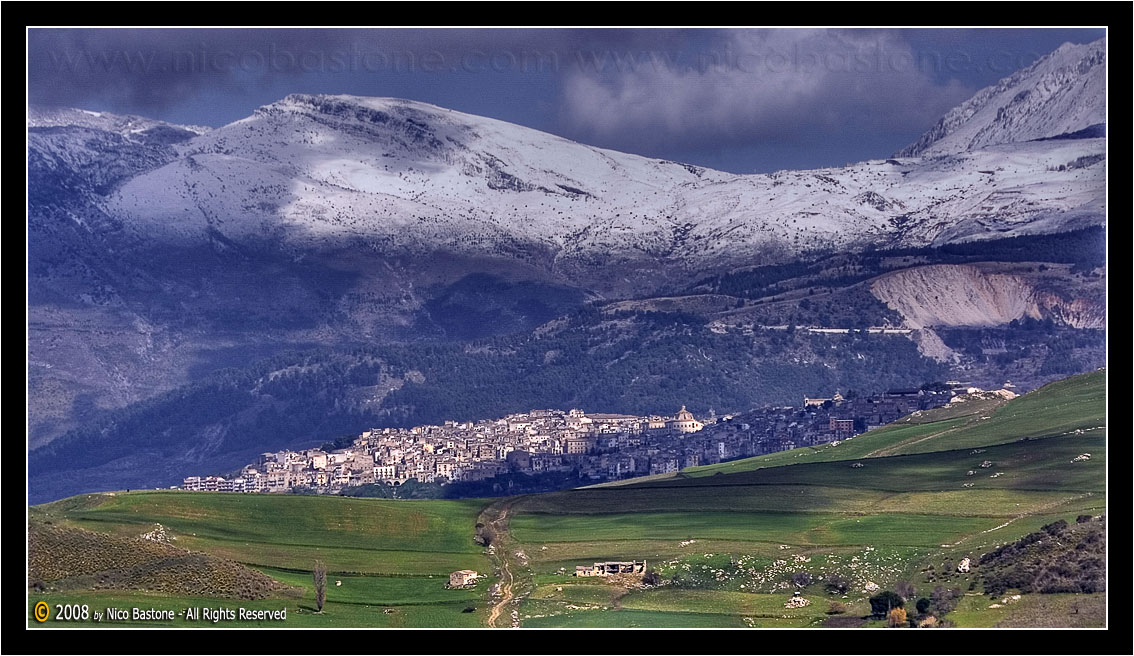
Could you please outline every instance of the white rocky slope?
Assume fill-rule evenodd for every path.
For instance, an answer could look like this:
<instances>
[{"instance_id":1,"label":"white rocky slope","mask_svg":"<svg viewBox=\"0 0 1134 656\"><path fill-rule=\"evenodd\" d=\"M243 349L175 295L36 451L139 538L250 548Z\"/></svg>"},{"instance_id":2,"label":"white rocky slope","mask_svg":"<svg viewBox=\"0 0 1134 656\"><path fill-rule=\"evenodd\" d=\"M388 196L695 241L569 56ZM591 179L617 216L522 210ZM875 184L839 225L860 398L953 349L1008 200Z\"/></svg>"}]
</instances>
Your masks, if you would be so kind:
<instances>
[{"instance_id":1,"label":"white rocky slope","mask_svg":"<svg viewBox=\"0 0 1134 656\"><path fill-rule=\"evenodd\" d=\"M1106 123L1106 43L1103 39L1092 43L1079 45L1067 43L1029 66L976 93L972 98L948 113L916 142L899 152L898 156L926 156L975 150L998 144L1014 143L1058 136Z\"/></svg>"}]
</instances>

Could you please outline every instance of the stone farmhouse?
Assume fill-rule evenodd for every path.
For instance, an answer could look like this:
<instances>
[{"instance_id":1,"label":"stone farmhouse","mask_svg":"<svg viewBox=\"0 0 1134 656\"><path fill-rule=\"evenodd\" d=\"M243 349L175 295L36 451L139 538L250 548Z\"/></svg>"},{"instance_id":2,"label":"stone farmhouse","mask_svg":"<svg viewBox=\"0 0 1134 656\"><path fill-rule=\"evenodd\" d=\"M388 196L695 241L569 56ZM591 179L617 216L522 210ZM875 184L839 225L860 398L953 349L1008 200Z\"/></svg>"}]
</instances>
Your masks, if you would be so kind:
<instances>
[{"instance_id":1,"label":"stone farmhouse","mask_svg":"<svg viewBox=\"0 0 1134 656\"><path fill-rule=\"evenodd\" d=\"M592 565L586 565L576 566L575 571L575 577L593 577L597 576L602 577L623 574L644 574L646 570L646 560L634 561L617 561L597 562Z\"/></svg>"}]
</instances>

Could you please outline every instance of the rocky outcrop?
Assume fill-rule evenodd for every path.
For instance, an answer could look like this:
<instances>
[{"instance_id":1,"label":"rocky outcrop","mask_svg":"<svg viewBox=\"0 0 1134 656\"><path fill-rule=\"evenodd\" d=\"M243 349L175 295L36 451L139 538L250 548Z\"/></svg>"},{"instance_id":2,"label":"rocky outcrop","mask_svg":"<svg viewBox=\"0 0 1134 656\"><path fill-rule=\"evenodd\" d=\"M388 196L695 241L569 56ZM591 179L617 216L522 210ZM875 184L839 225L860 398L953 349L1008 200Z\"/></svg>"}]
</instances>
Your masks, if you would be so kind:
<instances>
[{"instance_id":1,"label":"rocky outcrop","mask_svg":"<svg viewBox=\"0 0 1134 656\"><path fill-rule=\"evenodd\" d=\"M991 327L1026 318L1048 319L1077 328L1101 328L1105 326L1105 307L1092 300L1083 298L1066 299L1055 293L1039 291L1033 281L1021 274L988 272L975 265L930 265L902 270L885 275L875 280L870 289L874 296L902 315L907 326L917 329L939 326Z\"/></svg>"},{"instance_id":2,"label":"rocky outcrop","mask_svg":"<svg viewBox=\"0 0 1134 656\"><path fill-rule=\"evenodd\" d=\"M1068 301L1055 294L1047 293L1038 293L1037 298L1037 304L1043 314L1058 322L1078 328L1091 328L1100 329L1105 328L1106 318L1105 305L1096 302L1089 299L1077 298Z\"/></svg>"},{"instance_id":3,"label":"rocky outcrop","mask_svg":"<svg viewBox=\"0 0 1134 656\"><path fill-rule=\"evenodd\" d=\"M1040 319L1040 313L1032 286L1016 275L986 274L976 267L967 265L932 265L903 270L881 277L872 284L871 291L876 297L901 314L908 326L919 329L931 326L995 326L1025 317Z\"/></svg>"}]
</instances>

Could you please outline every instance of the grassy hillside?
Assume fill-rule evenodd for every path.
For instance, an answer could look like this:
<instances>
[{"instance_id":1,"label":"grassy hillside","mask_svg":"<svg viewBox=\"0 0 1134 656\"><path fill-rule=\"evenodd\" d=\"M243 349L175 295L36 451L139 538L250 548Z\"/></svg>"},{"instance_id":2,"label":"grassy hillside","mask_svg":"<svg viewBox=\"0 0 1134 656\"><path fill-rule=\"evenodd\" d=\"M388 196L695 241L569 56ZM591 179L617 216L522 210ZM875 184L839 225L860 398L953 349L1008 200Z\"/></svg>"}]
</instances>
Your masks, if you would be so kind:
<instances>
[{"instance_id":1,"label":"grassy hillside","mask_svg":"<svg viewBox=\"0 0 1134 656\"><path fill-rule=\"evenodd\" d=\"M719 464L688 468L681 473L686 476L703 476L814 462L825 462L903 454L935 452L1008 443L1028 437L1043 437L1064 435L1078 430L1087 431L1105 430L1106 394L1106 371L1096 371L1060 380L1007 402L992 400L962 403L919 413L839 443L808 447Z\"/></svg>"},{"instance_id":2,"label":"grassy hillside","mask_svg":"<svg viewBox=\"0 0 1134 656\"><path fill-rule=\"evenodd\" d=\"M310 496L244 495L161 491L121 493L78 497L37 507L46 515L55 516L84 528L121 535L136 535L159 522L174 536L177 546L216 554L256 566L308 569L315 558L325 561L330 571L406 575L440 575L456 569L484 569L487 560L472 540L476 515L484 503L474 500L450 501L398 501Z\"/></svg>"},{"instance_id":3,"label":"grassy hillside","mask_svg":"<svg viewBox=\"0 0 1134 656\"><path fill-rule=\"evenodd\" d=\"M1006 606L981 595L980 556L1053 523L1106 512L1105 372L1095 372L1056 383L1009 402L984 401L924 413L842 443L686 470L679 474L529 497L521 501L511 525L534 574L535 590L521 609L535 626L699 625L704 626L819 626L827 623L830 601L846 604L845 617L868 616L871 584L891 589L902 581L919 591L908 602L939 592L942 617L963 626L1022 625L1089 625L1103 620L1046 616L1038 609L1071 607L1039 601L1026 594ZM663 587L643 590L570 576L575 565L602 560L645 559L666 579ZM801 609L784 608L794 590L812 602ZM1079 595L1084 608L1098 608L1097 595ZM850 585L832 595L828 583L843 578ZM969 557L970 571L958 573L956 564ZM1091 453L1091 459L1072 462L1082 453Z\"/></svg>"},{"instance_id":4,"label":"grassy hillside","mask_svg":"<svg viewBox=\"0 0 1134 656\"><path fill-rule=\"evenodd\" d=\"M882 626L882 620L870 618L869 597L877 590L904 588L909 610L923 597L935 618L961 626L1099 626L1105 618L1105 594L1040 594L1010 587L1044 568L1049 553L1072 562L1095 563L1106 542L1090 542L1084 561L1064 558L1065 546L1051 547L1036 537L1068 522L1068 535L1100 533L1106 506L1105 371L1058 382L1008 403L986 401L925 412L835 446L800 450L628 482L503 500L420 501L265 495L147 492L86 495L31 508L32 521L129 541L161 524L175 546L257 569L289 592L247 603L246 607L289 608L288 626L479 626L489 622L535 627L745 627ZM72 588L66 602L179 608L217 603L217 594L135 592ZM643 589L638 581L573 577L576 564L645 558L662 583ZM498 575L508 594L498 605L488 593L490 578L473 589L445 590L447 572L465 568ZM316 616L310 570L316 558L328 563L330 584L326 612ZM490 523L493 550L476 544L477 522ZM1064 593L1077 573L1058 570L1058 586L1034 587ZM63 599L58 593L31 592L29 601ZM809 603L796 609L785 606L796 591ZM967 557L969 571L957 570Z\"/></svg>"},{"instance_id":5,"label":"grassy hillside","mask_svg":"<svg viewBox=\"0 0 1134 656\"><path fill-rule=\"evenodd\" d=\"M208 595L231 599L254 600L298 592L287 584L240 564L203 553L188 551L154 539L120 537L71 527L65 527L37 519L28 524L29 563L28 568L29 585L34 589L67 592L88 589L150 591L169 594Z\"/></svg>"}]
</instances>

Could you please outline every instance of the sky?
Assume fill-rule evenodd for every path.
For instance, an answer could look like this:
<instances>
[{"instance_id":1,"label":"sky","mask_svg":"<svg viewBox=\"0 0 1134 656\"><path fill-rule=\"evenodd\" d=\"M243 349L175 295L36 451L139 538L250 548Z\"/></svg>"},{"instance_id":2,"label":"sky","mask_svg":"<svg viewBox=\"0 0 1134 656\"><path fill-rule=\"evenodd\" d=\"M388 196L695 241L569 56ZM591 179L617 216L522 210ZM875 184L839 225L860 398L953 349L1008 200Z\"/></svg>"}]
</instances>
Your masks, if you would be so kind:
<instances>
[{"instance_id":1,"label":"sky","mask_svg":"<svg viewBox=\"0 0 1134 656\"><path fill-rule=\"evenodd\" d=\"M297 92L407 98L516 123L592 145L740 173L826 167L886 156L916 140L945 113L978 91L1067 43L1086 43L1105 37L1104 29L1039 28L1019 29L395 29L214 29L34 28L28 30L28 100L32 106L62 106L145 116L180 124L219 126L249 116L255 109Z\"/></svg>"}]
</instances>

